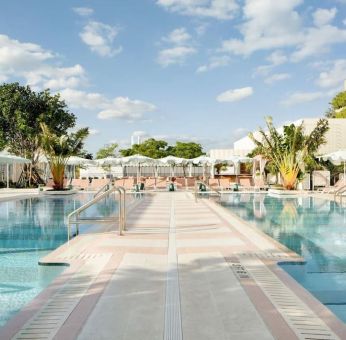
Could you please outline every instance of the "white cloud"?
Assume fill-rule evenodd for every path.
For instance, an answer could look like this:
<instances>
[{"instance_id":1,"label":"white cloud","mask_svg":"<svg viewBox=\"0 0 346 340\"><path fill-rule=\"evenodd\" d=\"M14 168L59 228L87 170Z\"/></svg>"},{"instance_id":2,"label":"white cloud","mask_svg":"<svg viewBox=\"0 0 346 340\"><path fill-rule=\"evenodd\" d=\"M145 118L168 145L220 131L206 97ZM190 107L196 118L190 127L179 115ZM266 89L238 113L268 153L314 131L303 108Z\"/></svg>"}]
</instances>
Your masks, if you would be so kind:
<instances>
[{"instance_id":1,"label":"white cloud","mask_svg":"<svg viewBox=\"0 0 346 340\"><path fill-rule=\"evenodd\" d=\"M240 27L240 31L244 39L232 39L224 41L222 46L223 50L234 54L243 55L249 55L256 51L295 45L300 38L301 34L300 32L302 23L299 15L294 9L301 4L303 0L283 0L279 1L259 0L247 0L243 9L245 21Z\"/></svg>"},{"instance_id":2,"label":"white cloud","mask_svg":"<svg viewBox=\"0 0 346 340\"><path fill-rule=\"evenodd\" d=\"M333 61L333 62L330 68L324 71L319 74L319 77L316 82L319 87L326 88L339 87L343 84L346 79L346 59L340 59Z\"/></svg>"},{"instance_id":3,"label":"white cloud","mask_svg":"<svg viewBox=\"0 0 346 340\"><path fill-rule=\"evenodd\" d=\"M191 41L191 35L187 32L185 28L181 27L183 28L178 28L173 30L168 36L163 38L164 41L177 45L185 45L190 39Z\"/></svg>"},{"instance_id":4,"label":"white cloud","mask_svg":"<svg viewBox=\"0 0 346 340\"><path fill-rule=\"evenodd\" d=\"M295 62L300 61L308 57L317 55L323 53L328 52L331 46L335 44L346 42L346 31L330 25L326 25L321 27L315 28L315 27L307 29L304 38L301 42L297 44L297 50L292 54L291 59Z\"/></svg>"},{"instance_id":5,"label":"white cloud","mask_svg":"<svg viewBox=\"0 0 346 340\"><path fill-rule=\"evenodd\" d=\"M71 107L78 108L82 108L90 110L99 110L98 118L103 119L118 118L132 120L141 119L145 113L155 111L156 109L155 105L139 100L132 100L126 97L118 97L111 99L107 98L99 93L89 93L82 91L70 89L65 89L60 92L61 95Z\"/></svg>"},{"instance_id":6,"label":"white cloud","mask_svg":"<svg viewBox=\"0 0 346 340\"><path fill-rule=\"evenodd\" d=\"M77 64L71 67L57 67L52 63L58 61L58 57L52 52L44 49L39 45L31 43L23 43L17 40L12 39L5 35L0 35L0 77L5 81L11 77L24 79L26 83L37 89L49 88L54 90L63 88L67 86L72 87L76 87L86 82L85 71L81 65Z\"/></svg>"},{"instance_id":7,"label":"white cloud","mask_svg":"<svg viewBox=\"0 0 346 340\"><path fill-rule=\"evenodd\" d=\"M170 11L189 16L205 17L209 17L222 20L229 19L233 18L238 9L238 3L234 0L157 0L157 4Z\"/></svg>"},{"instance_id":8,"label":"white cloud","mask_svg":"<svg viewBox=\"0 0 346 340\"><path fill-rule=\"evenodd\" d=\"M231 60L232 59L228 56L222 55L224 56L214 56L210 59L209 63L201 66L196 70L197 73L201 73L205 72L218 68L228 66Z\"/></svg>"},{"instance_id":9,"label":"white cloud","mask_svg":"<svg viewBox=\"0 0 346 340\"><path fill-rule=\"evenodd\" d=\"M252 95L254 91L252 87L243 87L245 88L233 89L224 92L217 96L217 101L220 102L233 102L242 100Z\"/></svg>"},{"instance_id":10,"label":"white cloud","mask_svg":"<svg viewBox=\"0 0 346 340\"><path fill-rule=\"evenodd\" d=\"M245 20L240 26L241 39L231 39L223 41L221 50L233 54L248 56L257 51L281 48L296 48L290 58L292 61L297 62L309 57L322 53L328 52L332 45L346 42L346 31L335 26L328 24L332 19L334 11L332 8L328 14L315 11L315 23L321 24L316 27L304 27L302 18L296 10L303 2L303 0L283 0L274 2L269 0L246 0L244 8L244 16Z\"/></svg>"},{"instance_id":11,"label":"white cloud","mask_svg":"<svg viewBox=\"0 0 346 340\"><path fill-rule=\"evenodd\" d=\"M176 47L170 48L162 50L159 53L158 60L157 58L158 63L165 67L174 64L183 64L188 56L189 56L196 53L196 49L192 47L178 46Z\"/></svg>"},{"instance_id":12,"label":"white cloud","mask_svg":"<svg viewBox=\"0 0 346 340\"><path fill-rule=\"evenodd\" d=\"M313 14L313 20L315 25L318 26L322 26L328 24L335 18L337 11L337 10L335 7L330 9L326 9L318 8Z\"/></svg>"},{"instance_id":13,"label":"white cloud","mask_svg":"<svg viewBox=\"0 0 346 340\"><path fill-rule=\"evenodd\" d=\"M285 80L291 78L291 75L287 73L276 73L278 74L274 74L268 77L263 81L268 84L272 84L276 82Z\"/></svg>"},{"instance_id":14,"label":"white cloud","mask_svg":"<svg viewBox=\"0 0 346 340\"><path fill-rule=\"evenodd\" d=\"M292 94L287 98L280 103L286 106L292 106L300 104L314 101L320 99L324 97L324 94L321 92L296 92Z\"/></svg>"},{"instance_id":15,"label":"white cloud","mask_svg":"<svg viewBox=\"0 0 346 340\"><path fill-rule=\"evenodd\" d=\"M80 34L82 41L94 52L101 56L106 57L112 57L122 52L122 46L114 47L113 45L114 41L120 30L116 27L105 24L100 22L94 21L90 21L84 26L83 30Z\"/></svg>"},{"instance_id":16,"label":"white cloud","mask_svg":"<svg viewBox=\"0 0 346 340\"><path fill-rule=\"evenodd\" d=\"M270 63L271 64L263 65L257 67L254 75L258 75L265 76L267 75L276 67L287 62L288 58L283 52L278 50L279 51L275 51L268 56L267 59Z\"/></svg>"},{"instance_id":17,"label":"white cloud","mask_svg":"<svg viewBox=\"0 0 346 340\"><path fill-rule=\"evenodd\" d=\"M197 51L191 44L191 35L187 32L185 28L177 28L171 32L168 36L162 38L163 41L173 46L160 50L157 59L157 61L161 66L166 67L170 65L177 64L183 64L187 57L196 53Z\"/></svg>"},{"instance_id":18,"label":"white cloud","mask_svg":"<svg viewBox=\"0 0 346 340\"><path fill-rule=\"evenodd\" d=\"M75 7L77 8L73 8L73 11L77 14L83 17L91 16L94 12L95 11L91 8L85 7Z\"/></svg>"}]
</instances>

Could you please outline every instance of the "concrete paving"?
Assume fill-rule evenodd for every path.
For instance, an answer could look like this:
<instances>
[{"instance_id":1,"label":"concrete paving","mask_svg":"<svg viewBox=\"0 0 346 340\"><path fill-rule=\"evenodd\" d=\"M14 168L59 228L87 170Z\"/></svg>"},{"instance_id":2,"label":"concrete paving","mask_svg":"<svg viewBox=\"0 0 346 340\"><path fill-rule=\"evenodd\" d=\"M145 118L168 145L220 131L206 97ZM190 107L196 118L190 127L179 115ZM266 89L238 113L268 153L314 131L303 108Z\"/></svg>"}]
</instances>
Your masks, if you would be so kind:
<instances>
[{"instance_id":1,"label":"concrete paving","mask_svg":"<svg viewBox=\"0 0 346 340\"><path fill-rule=\"evenodd\" d=\"M287 313L294 309L315 320L324 339L338 339L345 330L341 328L323 306L309 296L310 302L301 303L302 295L296 285L284 283L286 279L276 264L279 259L300 260L297 256L263 234L249 226L213 202L202 200L195 202L192 194L184 192L170 193L147 194L128 217L126 236L120 236L115 232L107 232L90 235L80 235L47 256L42 262L51 263L68 263L72 265L53 284L49 291L43 293L0 334L1 339L18 338L33 331L41 339L77 339L206 340L235 339L239 340L256 339L322 339L313 330L298 329ZM39 332L46 327L37 321L40 314L61 290L73 295L73 310L67 308L55 316L57 325L47 337ZM285 292L295 304L287 309L271 296L273 288ZM75 283L89 282L82 294L76 295ZM98 264L97 271L88 272L86 264L91 261ZM327 317L327 321L322 320L318 311Z\"/></svg>"}]
</instances>

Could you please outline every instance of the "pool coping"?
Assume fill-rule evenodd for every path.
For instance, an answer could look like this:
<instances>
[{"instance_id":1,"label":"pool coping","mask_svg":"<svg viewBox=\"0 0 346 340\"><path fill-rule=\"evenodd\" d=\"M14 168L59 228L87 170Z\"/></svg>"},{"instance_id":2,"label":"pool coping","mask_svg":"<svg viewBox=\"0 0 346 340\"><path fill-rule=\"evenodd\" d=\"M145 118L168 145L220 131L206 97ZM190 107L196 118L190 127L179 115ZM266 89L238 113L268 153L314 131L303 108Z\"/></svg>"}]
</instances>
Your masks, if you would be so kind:
<instances>
[{"instance_id":1,"label":"pool coping","mask_svg":"<svg viewBox=\"0 0 346 340\"><path fill-rule=\"evenodd\" d=\"M205 200L205 203L214 207L214 212L222 218L224 214L229 216L236 220L239 224L249 228L253 232L264 238L288 255L288 259L261 259L264 264L290 289L322 320L323 320L330 329L341 338L345 338L346 330L346 323L344 323L305 288L301 285L282 268L279 264L286 262L293 262L300 263L305 262L304 258L299 255L268 235L258 228L257 228L233 213L220 204L213 200ZM223 213L219 213L218 209L221 209ZM232 225L234 223L228 222ZM240 232L238 228L236 229Z\"/></svg>"}]
</instances>

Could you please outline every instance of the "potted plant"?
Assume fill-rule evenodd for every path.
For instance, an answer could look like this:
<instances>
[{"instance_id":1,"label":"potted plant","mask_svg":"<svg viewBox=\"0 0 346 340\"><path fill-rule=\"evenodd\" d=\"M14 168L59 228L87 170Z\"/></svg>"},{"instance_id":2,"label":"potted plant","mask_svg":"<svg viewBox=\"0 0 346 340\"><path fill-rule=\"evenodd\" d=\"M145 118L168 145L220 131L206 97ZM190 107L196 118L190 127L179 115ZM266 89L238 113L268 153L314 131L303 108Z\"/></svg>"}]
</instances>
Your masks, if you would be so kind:
<instances>
[{"instance_id":1,"label":"potted plant","mask_svg":"<svg viewBox=\"0 0 346 340\"><path fill-rule=\"evenodd\" d=\"M41 147L47 159L52 175L54 184L53 187L53 191L65 191L70 189L64 187L65 168L70 157L77 154L82 150L84 139L89 135L88 128L83 128L73 133L59 136L52 132L43 122L41 125L42 132L41 139Z\"/></svg>"}]
</instances>

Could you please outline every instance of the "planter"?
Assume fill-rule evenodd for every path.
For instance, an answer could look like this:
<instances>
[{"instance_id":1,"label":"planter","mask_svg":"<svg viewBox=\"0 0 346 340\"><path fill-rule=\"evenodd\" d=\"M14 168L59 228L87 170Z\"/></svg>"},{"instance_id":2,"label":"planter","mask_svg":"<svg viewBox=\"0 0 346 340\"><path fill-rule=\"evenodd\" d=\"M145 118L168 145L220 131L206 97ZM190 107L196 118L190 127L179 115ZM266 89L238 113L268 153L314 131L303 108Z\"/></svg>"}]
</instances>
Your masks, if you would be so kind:
<instances>
[{"instance_id":1,"label":"planter","mask_svg":"<svg viewBox=\"0 0 346 340\"><path fill-rule=\"evenodd\" d=\"M300 196L302 193L302 191L293 190L275 189L271 188L268 190L268 194L271 196L276 197L287 198Z\"/></svg>"},{"instance_id":2,"label":"planter","mask_svg":"<svg viewBox=\"0 0 346 340\"><path fill-rule=\"evenodd\" d=\"M53 196L60 195L58 196L65 195L70 195L75 194L79 191L75 189L68 189L66 190L46 190L42 192L43 195L52 196Z\"/></svg>"}]
</instances>

